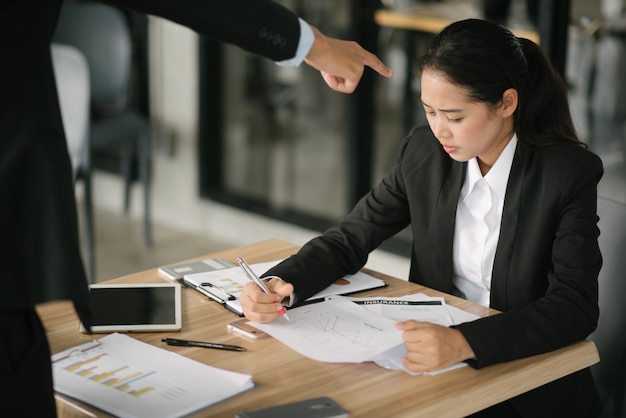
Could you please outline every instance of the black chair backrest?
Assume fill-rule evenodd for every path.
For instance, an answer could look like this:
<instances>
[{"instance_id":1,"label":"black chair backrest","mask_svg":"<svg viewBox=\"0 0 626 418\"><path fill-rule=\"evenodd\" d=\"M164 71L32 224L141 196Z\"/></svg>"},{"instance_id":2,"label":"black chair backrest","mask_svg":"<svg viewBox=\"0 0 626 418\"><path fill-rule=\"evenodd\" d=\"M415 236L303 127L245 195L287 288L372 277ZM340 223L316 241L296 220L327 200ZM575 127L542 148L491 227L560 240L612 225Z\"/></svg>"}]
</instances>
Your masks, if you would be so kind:
<instances>
[{"instance_id":1,"label":"black chair backrest","mask_svg":"<svg viewBox=\"0 0 626 418\"><path fill-rule=\"evenodd\" d=\"M83 54L74 46L52 43L51 50L54 70L66 139L74 173L74 180L81 176L81 171L89 169L89 159L90 95L89 97L90 85L88 64Z\"/></svg>"},{"instance_id":2,"label":"black chair backrest","mask_svg":"<svg viewBox=\"0 0 626 418\"><path fill-rule=\"evenodd\" d=\"M128 103L130 91L131 61L131 39L129 27L124 14L119 10L103 4L87 2L65 4L62 8L53 41L74 46L84 54L89 64L91 84L91 100L95 111L103 114L114 113L124 108Z\"/></svg>"},{"instance_id":3,"label":"black chair backrest","mask_svg":"<svg viewBox=\"0 0 626 418\"><path fill-rule=\"evenodd\" d=\"M589 337L597 346L600 356L600 362L591 368L593 375L604 401L609 397L618 378L624 379L624 376L617 376L616 372L626 344L626 205L604 198L598 198L599 227L600 231L599 243L603 258L603 265L599 275L599 296L600 316L597 329Z\"/></svg>"}]
</instances>

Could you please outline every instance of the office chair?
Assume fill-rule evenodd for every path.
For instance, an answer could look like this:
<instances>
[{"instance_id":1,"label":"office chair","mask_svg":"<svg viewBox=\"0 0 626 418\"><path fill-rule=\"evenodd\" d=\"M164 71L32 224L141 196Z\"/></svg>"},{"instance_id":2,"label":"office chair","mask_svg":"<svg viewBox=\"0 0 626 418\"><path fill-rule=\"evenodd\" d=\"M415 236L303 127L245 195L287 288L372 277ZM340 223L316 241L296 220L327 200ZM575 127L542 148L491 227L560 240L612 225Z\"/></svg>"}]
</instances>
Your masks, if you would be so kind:
<instances>
[{"instance_id":1,"label":"office chair","mask_svg":"<svg viewBox=\"0 0 626 418\"><path fill-rule=\"evenodd\" d=\"M604 403L612 396L620 380L623 389L626 376L620 375L618 367L626 346L626 306L624 299L626 292L626 205L604 198L598 198L599 227L600 231L599 243L603 258L603 265L599 275L599 299L600 315L597 329L589 337L597 346L600 356L600 363L590 367Z\"/></svg>"},{"instance_id":2,"label":"office chair","mask_svg":"<svg viewBox=\"0 0 626 418\"><path fill-rule=\"evenodd\" d=\"M622 357L617 370L615 370L615 374L617 377L615 384L609 398L605 403L604 408L599 418L621 418L626 417L626 346L622 353Z\"/></svg>"},{"instance_id":3,"label":"office chair","mask_svg":"<svg viewBox=\"0 0 626 418\"><path fill-rule=\"evenodd\" d=\"M95 276L94 236L91 177L91 161L89 141L90 97L90 91L89 68L85 57L79 50L69 45L57 44L52 44L51 49L54 71L65 134L73 170L73 177L74 181L82 180L84 187L84 236L86 247L87 270L89 281L93 283Z\"/></svg>"},{"instance_id":4,"label":"office chair","mask_svg":"<svg viewBox=\"0 0 626 418\"><path fill-rule=\"evenodd\" d=\"M146 247L151 247L152 241L150 214L150 127L147 118L130 105L131 57L131 40L129 28L122 11L109 6L90 2L64 3L53 39L54 42L72 45L82 51L89 63L91 86L91 118L90 141L92 151L102 150L119 151L121 161L120 173L123 177L125 185L124 198L124 211L129 211L133 155L137 153L139 169L139 177L143 185L144 241Z\"/></svg>"}]
</instances>

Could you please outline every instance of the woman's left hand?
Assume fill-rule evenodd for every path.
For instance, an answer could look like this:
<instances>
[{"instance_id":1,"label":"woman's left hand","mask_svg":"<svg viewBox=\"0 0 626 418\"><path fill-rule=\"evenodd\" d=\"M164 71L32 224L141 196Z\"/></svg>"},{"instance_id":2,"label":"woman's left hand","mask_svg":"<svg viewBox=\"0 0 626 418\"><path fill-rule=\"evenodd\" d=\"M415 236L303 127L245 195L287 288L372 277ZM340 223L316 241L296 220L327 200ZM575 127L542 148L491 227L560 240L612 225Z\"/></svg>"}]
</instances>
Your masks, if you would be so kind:
<instances>
[{"instance_id":1,"label":"woman's left hand","mask_svg":"<svg viewBox=\"0 0 626 418\"><path fill-rule=\"evenodd\" d=\"M465 360L475 358L474 352L463 335L459 330L431 323L409 320L395 324L397 328L403 331L403 337L407 350L407 356L403 359L406 368L414 372L428 372L448 367Z\"/></svg>"}]
</instances>

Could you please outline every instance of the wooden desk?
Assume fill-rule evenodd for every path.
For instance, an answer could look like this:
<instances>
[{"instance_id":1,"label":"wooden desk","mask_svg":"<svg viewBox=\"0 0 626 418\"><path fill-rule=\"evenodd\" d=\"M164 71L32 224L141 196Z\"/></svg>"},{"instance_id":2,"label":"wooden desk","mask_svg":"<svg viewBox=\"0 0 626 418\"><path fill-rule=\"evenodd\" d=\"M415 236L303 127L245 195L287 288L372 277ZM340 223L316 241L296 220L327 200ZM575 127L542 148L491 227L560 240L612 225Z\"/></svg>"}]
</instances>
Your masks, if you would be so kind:
<instances>
[{"instance_id":1,"label":"wooden desk","mask_svg":"<svg viewBox=\"0 0 626 418\"><path fill-rule=\"evenodd\" d=\"M436 34L452 22L468 18L482 18L481 13L472 4L472 2L455 0L441 3L437 3L417 5L401 11L397 11L382 9L376 11L374 17L375 22L380 26L402 29L412 30L420 32ZM527 38L539 44L539 36L537 32L529 29L513 27L509 29L517 36Z\"/></svg>"},{"instance_id":2,"label":"wooden desk","mask_svg":"<svg viewBox=\"0 0 626 418\"><path fill-rule=\"evenodd\" d=\"M198 412L197 416L233 417L237 411L264 407L326 395L330 396L348 410L353 417L371 416L414 417L457 417L464 416L532 389L598 362L598 354L592 342L584 341L550 353L492 366L479 370L465 367L434 376L413 376L401 371L389 371L371 363L349 364L335 364L318 362L304 357L272 338L252 341L227 333L225 324L238 318L235 315L190 289L183 289L183 331L174 333L134 333L133 337L161 348L173 351L213 366L234 371L251 374L258 386L252 390L203 411ZM78 333L78 320L69 302L56 302L40 306L38 310L45 327L53 353L89 341L92 337ZM419 292L445 297L447 303L481 316L493 315L497 312L473 303L408 282L369 271L389 284L386 288L363 292L363 295L378 295L397 296ZM284 258L297 250L297 246L277 240L271 240L235 249L211 254L210 257L221 257L234 261L237 256L243 256L252 263ZM249 351L242 353L196 348L170 347L160 341L166 336L246 346ZM66 403L59 395L59 417L81 417L106 415L82 404L83 411L72 407L76 402ZM158 282L162 280L155 269L113 280L117 282Z\"/></svg>"}]
</instances>

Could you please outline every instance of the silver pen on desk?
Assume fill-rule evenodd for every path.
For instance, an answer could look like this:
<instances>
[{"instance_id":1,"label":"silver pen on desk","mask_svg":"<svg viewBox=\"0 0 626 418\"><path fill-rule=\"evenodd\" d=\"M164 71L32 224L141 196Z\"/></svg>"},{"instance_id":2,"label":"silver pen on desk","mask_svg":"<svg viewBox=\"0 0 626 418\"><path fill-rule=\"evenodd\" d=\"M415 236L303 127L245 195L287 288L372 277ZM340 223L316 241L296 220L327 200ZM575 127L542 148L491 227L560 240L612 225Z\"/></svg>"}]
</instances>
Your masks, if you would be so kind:
<instances>
[{"instance_id":1,"label":"silver pen on desk","mask_svg":"<svg viewBox=\"0 0 626 418\"><path fill-rule=\"evenodd\" d=\"M271 294L271 292L266 285L254 272L247 263L242 257L238 257L237 260L238 263L250 280L257 284L266 294ZM283 306L279 312L285 319L289 320L285 307Z\"/></svg>"}]
</instances>

